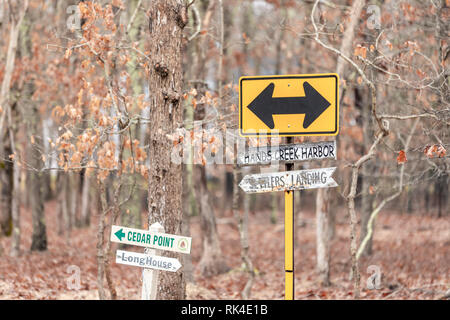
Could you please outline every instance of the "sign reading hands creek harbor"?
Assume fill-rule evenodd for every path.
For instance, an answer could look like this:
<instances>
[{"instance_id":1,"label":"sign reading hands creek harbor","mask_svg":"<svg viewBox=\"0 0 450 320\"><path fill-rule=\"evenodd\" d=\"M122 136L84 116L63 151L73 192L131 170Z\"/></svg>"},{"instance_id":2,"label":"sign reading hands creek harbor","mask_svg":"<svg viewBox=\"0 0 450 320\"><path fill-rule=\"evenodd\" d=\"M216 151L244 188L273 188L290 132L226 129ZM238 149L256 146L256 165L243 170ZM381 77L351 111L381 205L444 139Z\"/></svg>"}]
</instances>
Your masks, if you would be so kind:
<instances>
[{"instance_id":1,"label":"sign reading hands creek harbor","mask_svg":"<svg viewBox=\"0 0 450 320\"><path fill-rule=\"evenodd\" d=\"M110 241L121 243L151 248L182 253L189 254L191 250L191 238L189 237L180 236L163 233L158 233L144 230L112 225Z\"/></svg>"},{"instance_id":2,"label":"sign reading hands creek harbor","mask_svg":"<svg viewBox=\"0 0 450 320\"><path fill-rule=\"evenodd\" d=\"M336 143L334 140L329 142L320 142L297 144L262 147L251 148L246 152L238 156L237 161L239 165L245 165L268 164L279 161L288 162L292 162L321 159L336 159Z\"/></svg>"}]
</instances>

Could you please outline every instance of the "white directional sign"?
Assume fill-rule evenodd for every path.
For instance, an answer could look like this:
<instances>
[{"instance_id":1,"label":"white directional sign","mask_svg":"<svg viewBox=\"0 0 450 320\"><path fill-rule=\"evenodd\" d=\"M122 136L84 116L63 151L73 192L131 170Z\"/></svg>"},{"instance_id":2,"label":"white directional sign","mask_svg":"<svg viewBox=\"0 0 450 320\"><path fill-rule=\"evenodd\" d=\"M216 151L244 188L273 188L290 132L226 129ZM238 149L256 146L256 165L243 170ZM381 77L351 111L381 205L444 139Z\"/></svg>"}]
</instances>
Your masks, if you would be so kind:
<instances>
[{"instance_id":1,"label":"white directional sign","mask_svg":"<svg viewBox=\"0 0 450 320\"><path fill-rule=\"evenodd\" d=\"M284 145L259 147L255 148L251 148L245 153L240 155L237 160L239 165L245 165L268 164L279 161L288 162L293 162L317 159L336 159L337 150L335 141L328 142L318 142L299 144Z\"/></svg>"},{"instance_id":2,"label":"white directional sign","mask_svg":"<svg viewBox=\"0 0 450 320\"><path fill-rule=\"evenodd\" d=\"M125 251L121 250L116 250L116 263L124 264L128 265L154 269L173 272L176 272L181 266L180 262L177 259L159 256L153 256L141 253Z\"/></svg>"},{"instance_id":3,"label":"white directional sign","mask_svg":"<svg viewBox=\"0 0 450 320\"><path fill-rule=\"evenodd\" d=\"M177 252L189 254L191 249L191 238L187 237L149 231L112 225L110 241L121 243L145 247Z\"/></svg>"},{"instance_id":4,"label":"white directional sign","mask_svg":"<svg viewBox=\"0 0 450 320\"><path fill-rule=\"evenodd\" d=\"M295 190L312 189L317 188L334 187L339 186L332 177L331 177L337 167L331 167L329 168L324 168L305 170L292 171L246 175L240 183L239 185L246 193L256 193L278 191Z\"/></svg>"}]
</instances>

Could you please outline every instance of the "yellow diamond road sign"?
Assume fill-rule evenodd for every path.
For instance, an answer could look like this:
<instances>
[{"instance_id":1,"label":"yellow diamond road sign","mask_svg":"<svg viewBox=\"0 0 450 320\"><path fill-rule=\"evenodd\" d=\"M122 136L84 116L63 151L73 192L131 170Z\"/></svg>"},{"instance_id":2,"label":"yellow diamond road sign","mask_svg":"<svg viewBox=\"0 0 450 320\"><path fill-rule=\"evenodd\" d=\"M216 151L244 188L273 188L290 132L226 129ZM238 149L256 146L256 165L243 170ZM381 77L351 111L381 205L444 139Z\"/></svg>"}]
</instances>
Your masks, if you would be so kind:
<instances>
[{"instance_id":1,"label":"yellow diamond road sign","mask_svg":"<svg viewBox=\"0 0 450 320\"><path fill-rule=\"evenodd\" d=\"M331 73L327 74L321 74L258 76L248 76L240 78L239 104L239 123L241 136L268 136L272 135L289 136L334 136L338 134L339 126L339 78L337 74Z\"/></svg>"}]
</instances>

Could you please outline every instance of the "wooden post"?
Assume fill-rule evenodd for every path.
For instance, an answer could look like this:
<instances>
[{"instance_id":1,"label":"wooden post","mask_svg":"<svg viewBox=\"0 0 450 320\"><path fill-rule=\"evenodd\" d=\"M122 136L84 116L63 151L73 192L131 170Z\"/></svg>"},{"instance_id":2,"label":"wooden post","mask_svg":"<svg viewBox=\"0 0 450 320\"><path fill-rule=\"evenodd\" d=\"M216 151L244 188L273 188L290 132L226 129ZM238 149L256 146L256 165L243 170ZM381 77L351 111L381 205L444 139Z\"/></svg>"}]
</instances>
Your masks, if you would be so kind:
<instances>
[{"instance_id":1,"label":"wooden post","mask_svg":"<svg viewBox=\"0 0 450 320\"><path fill-rule=\"evenodd\" d=\"M142 274L142 285L141 300L156 300L157 293L158 279L159 271L154 269L144 268ZM164 233L165 231L163 226L159 223L155 223L150 226L149 231L157 233ZM144 253L153 256L157 255L159 250L154 249L150 248L145 248Z\"/></svg>"}]
</instances>

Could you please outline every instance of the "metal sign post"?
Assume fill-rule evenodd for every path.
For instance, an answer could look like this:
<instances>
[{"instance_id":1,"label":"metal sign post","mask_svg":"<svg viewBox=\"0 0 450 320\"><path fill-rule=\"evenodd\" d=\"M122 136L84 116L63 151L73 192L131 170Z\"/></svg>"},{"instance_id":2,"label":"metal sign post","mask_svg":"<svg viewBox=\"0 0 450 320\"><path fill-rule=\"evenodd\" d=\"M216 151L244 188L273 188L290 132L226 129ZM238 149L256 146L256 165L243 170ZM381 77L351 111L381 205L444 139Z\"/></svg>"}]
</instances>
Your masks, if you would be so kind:
<instances>
[{"instance_id":1,"label":"metal sign post","mask_svg":"<svg viewBox=\"0 0 450 320\"><path fill-rule=\"evenodd\" d=\"M339 75L333 73L321 74L256 76L240 77L239 102L239 134L243 137L254 137L281 136L286 137L287 145L252 148L238 156L238 165L261 165L281 161L285 162L285 172L277 172L246 175L238 185L247 193L255 193L284 191L285 199L285 300L293 300L295 296L294 279L294 191L299 190L321 188L338 187L332 176L337 167L311 169L294 171L294 162L310 160L329 159L337 159L336 142L313 142L294 145L292 136L336 136L339 131Z\"/></svg>"},{"instance_id":2,"label":"metal sign post","mask_svg":"<svg viewBox=\"0 0 450 320\"><path fill-rule=\"evenodd\" d=\"M285 198L285 300L293 300L295 295L294 274L294 190L287 190L284 192ZM293 171L294 163L286 163L285 165L286 171ZM293 137L287 137L286 139L288 144L292 143Z\"/></svg>"}]
</instances>

